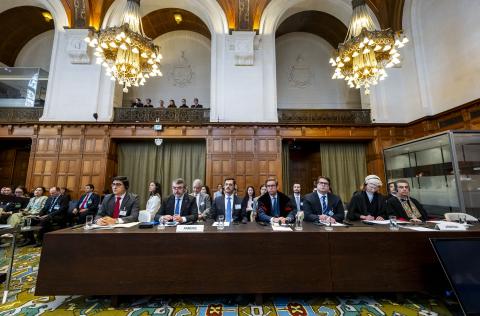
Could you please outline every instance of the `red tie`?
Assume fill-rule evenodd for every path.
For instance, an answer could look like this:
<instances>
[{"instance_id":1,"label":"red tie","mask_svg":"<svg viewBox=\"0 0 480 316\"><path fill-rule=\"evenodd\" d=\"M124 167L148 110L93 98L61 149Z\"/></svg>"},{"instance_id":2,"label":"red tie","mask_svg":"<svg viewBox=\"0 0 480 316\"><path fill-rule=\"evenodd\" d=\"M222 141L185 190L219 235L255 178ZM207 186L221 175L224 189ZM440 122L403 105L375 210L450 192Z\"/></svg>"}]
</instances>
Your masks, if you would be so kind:
<instances>
[{"instance_id":1,"label":"red tie","mask_svg":"<svg viewBox=\"0 0 480 316\"><path fill-rule=\"evenodd\" d=\"M81 204L80 209L84 209L87 202L89 198L89 194L90 196L89 192L85 197Z\"/></svg>"},{"instance_id":2,"label":"red tie","mask_svg":"<svg viewBox=\"0 0 480 316\"><path fill-rule=\"evenodd\" d=\"M120 209L120 203L121 197L116 197L116 201L114 207L113 218L115 218L115 219L119 217Z\"/></svg>"}]
</instances>

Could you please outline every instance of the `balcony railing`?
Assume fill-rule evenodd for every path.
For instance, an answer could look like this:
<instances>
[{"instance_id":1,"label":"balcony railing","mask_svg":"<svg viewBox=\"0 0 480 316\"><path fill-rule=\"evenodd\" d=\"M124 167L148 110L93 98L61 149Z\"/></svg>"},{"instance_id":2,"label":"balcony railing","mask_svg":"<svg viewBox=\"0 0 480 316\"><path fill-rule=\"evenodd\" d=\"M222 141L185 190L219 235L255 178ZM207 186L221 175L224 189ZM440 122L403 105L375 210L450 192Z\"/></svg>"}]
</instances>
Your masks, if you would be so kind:
<instances>
[{"instance_id":1,"label":"balcony railing","mask_svg":"<svg viewBox=\"0 0 480 316\"><path fill-rule=\"evenodd\" d=\"M114 108L114 123L132 123L136 122L141 123L153 123L158 120L161 124L168 123L184 123L197 124L208 123L210 120L210 109L204 109L178 108L177 109L161 108L125 108Z\"/></svg>"},{"instance_id":2,"label":"balcony railing","mask_svg":"<svg viewBox=\"0 0 480 316\"><path fill-rule=\"evenodd\" d=\"M324 125L322 124L333 125L360 125L371 124L370 110L340 110L336 109L326 110L328 109L322 110L298 109L299 110L291 109L278 110L278 119L280 124L316 124Z\"/></svg>"},{"instance_id":3,"label":"balcony railing","mask_svg":"<svg viewBox=\"0 0 480 316\"><path fill-rule=\"evenodd\" d=\"M0 123L23 123L38 122L43 113L43 107L0 107Z\"/></svg>"}]
</instances>

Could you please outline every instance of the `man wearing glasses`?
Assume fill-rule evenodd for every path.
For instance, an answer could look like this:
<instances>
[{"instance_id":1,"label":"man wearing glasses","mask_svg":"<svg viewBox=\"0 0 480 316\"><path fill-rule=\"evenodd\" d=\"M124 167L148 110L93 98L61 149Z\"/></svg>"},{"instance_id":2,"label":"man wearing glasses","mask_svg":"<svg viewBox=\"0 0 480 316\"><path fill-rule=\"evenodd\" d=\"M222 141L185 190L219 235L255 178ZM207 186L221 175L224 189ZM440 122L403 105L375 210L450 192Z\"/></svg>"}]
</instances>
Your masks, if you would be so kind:
<instances>
[{"instance_id":1,"label":"man wearing glasses","mask_svg":"<svg viewBox=\"0 0 480 316\"><path fill-rule=\"evenodd\" d=\"M137 195L127 191L129 187L129 182L128 177L118 176L113 178L112 183L112 189L113 193L105 196L95 219L97 224L102 226L111 225L119 223L126 223L138 221L139 209L139 200Z\"/></svg>"},{"instance_id":2,"label":"man wearing glasses","mask_svg":"<svg viewBox=\"0 0 480 316\"><path fill-rule=\"evenodd\" d=\"M295 208L290 198L286 195L278 190L278 181L273 178L269 178L265 183L267 190L267 194L262 195L258 200L258 221L272 224L275 223L279 223L284 224L294 222L296 213Z\"/></svg>"},{"instance_id":3,"label":"man wearing glasses","mask_svg":"<svg viewBox=\"0 0 480 316\"><path fill-rule=\"evenodd\" d=\"M181 224L197 222L198 216L198 212L196 198L187 194L184 180L181 177L172 182L172 194L165 200L163 202L155 217L155 221L163 220L168 222L173 221Z\"/></svg>"},{"instance_id":4,"label":"man wearing glasses","mask_svg":"<svg viewBox=\"0 0 480 316\"><path fill-rule=\"evenodd\" d=\"M382 185L382 182L378 176L374 175L370 175L365 178L363 191L356 193L352 198L349 205L348 218L350 221L365 220L384 220L386 218L386 201L383 195L381 195L378 191Z\"/></svg>"},{"instance_id":5,"label":"man wearing glasses","mask_svg":"<svg viewBox=\"0 0 480 316\"><path fill-rule=\"evenodd\" d=\"M304 196L304 200L303 204L305 215L305 221L330 223L343 222L344 216L344 209L343 204L339 196L332 194L330 186L331 182L329 178L324 176L319 176L317 179L317 190Z\"/></svg>"}]
</instances>

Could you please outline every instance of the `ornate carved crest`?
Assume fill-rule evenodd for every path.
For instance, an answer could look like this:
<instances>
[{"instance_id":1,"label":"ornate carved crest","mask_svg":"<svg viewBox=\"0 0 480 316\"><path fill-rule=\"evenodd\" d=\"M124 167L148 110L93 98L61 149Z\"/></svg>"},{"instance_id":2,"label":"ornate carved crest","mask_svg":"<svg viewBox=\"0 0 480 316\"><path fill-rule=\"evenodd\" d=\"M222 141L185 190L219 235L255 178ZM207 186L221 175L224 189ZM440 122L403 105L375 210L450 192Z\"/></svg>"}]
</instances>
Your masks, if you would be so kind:
<instances>
[{"instance_id":1,"label":"ornate carved crest","mask_svg":"<svg viewBox=\"0 0 480 316\"><path fill-rule=\"evenodd\" d=\"M311 70L309 65L304 62L303 57L299 54L296 59L296 63L290 67L289 71L288 80L291 85L297 88L305 88L312 85L311 80L313 79L314 75Z\"/></svg>"},{"instance_id":2,"label":"ornate carved crest","mask_svg":"<svg viewBox=\"0 0 480 316\"><path fill-rule=\"evenodd\" d=\"M174 85L182 88L190 84L193 77L194 73L190 64L188 60L185 56L185 52L183 50L179 59L177 63L172 66L172 70L169 74L169 80L171 80Z\"/></svg>"}]
</instances>

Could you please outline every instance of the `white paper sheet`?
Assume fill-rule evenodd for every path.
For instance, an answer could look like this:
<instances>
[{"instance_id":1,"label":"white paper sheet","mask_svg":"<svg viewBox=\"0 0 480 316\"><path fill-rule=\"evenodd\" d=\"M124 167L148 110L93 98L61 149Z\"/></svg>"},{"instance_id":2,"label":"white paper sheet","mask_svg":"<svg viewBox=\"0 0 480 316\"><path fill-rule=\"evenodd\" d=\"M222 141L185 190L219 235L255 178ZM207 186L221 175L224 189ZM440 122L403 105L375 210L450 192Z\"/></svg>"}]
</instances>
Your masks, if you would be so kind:
<instances>
[{"instance_id":1,"label":"white paper sheet","mask_svg":"<svg viewBox=\"0 0 480 316\"><path fill-rule=\"evenodd\" d=\"M422 232L431 231L439 231L434 229L418 226L402 226L403 227L401 228L408 229L416 231L424 231Z\"/></svg>"},{"instance_id":2,"label":"white paper sheet","mask_svg":"<svg viewBox=\"0 0 480 316\"><path fill-rule=\"evenodd\" d=\"M275 231L292 231L292 229L290 227L286 226L272 226L272 230Z\"/></svg>"},{"instance_id":3,"label":"white paper sheet","mask_svg":"<svg viewBox=\"0 0 480 316\"><path fill-rule=\"evenodd\" d=\"M224 226L226 227L230 226L230 222L224 222ZM216 227L217 225L218 227L218 222L214 222L212 226Z\"/></svg>"},{"instance_id":4,"label":"white paper sheet","mask_svg":"<svg viewBox=\"0 0 480 316\"><path fill-rule=\"evenodd\" d=\"M375 224L384 225L388 225L390 224L390 220L364 220L363 222ZM410 222L402 221L397 221L397 224L407 224Z\"/></svg>"},{"instance_id":5,"label":"white paper sheet","mask_svg":"<svg viewBox=\"0 0 480 316\"><path fill-rule=\"evenodd\" d=\"M337 227L343 227L347 226L347 225L340 223L336 222L338 223L332 223L331 225L327 222L320 222L326 226Z\"/></svg>"}]
</instances>

